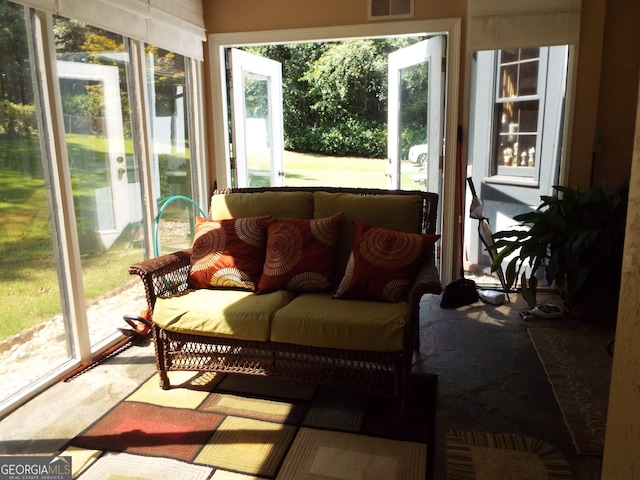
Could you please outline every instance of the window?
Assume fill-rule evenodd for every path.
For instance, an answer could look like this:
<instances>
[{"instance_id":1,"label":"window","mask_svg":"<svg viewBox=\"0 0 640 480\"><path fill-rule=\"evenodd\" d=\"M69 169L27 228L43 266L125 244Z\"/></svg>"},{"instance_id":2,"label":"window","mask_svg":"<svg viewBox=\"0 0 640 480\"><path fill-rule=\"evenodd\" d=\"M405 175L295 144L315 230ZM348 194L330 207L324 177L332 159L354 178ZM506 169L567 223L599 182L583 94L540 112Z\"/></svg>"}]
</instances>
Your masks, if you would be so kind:
<instances>
[{"instance_id":1,"label":"window","mask_svg":"<svg viewBox=\"0 0 640 480\"><path fill-rule=\"evenodd\" d=\"M91 345L97 345L114 335L123 320L117 313L106 317L99 313L94 314L90 306L129 281L128 266L144 258L139 236L142 214L140 183L132 146L129 93L126 76L130 63L125 50L123 37L67 18L55 17L53 25L57 56L56 67L60 89L77 237L79 246L88 323Z\"/></svg>"},{"instance_id":2,"label":"window","mask_svg":"<svg viewBox=\"0 0 640 480\"><path fill-rule=\"evenodd\" d=\"M194 210L176 197L186 197L192 199L197 182L194 176L198 169L193 169L192 155L190 143L189 96L189 83L187 79L189 58L151 45L145 45L145 58L146 96L149 106L149 117L151 128L151 145L153 185L153 196L156 206L161 207L166 204L158 224L158 232L154 249L159 254L172 252L190 246L194 225Z\"/></svg>"},{"instance_id":3,"label":"window","mask_svg":"<svg viewBox=\"0 0 640 480\"><path fill-rule=\"evenodd\" d=\"M539 151L540 115L541 104L539 92L544 92L540 85L540 48L528 48L498 51L495 111L494 119L496 146L493 159L494 165L494 174L536 179L536 160Z\"/></svg>"},{"instance_id":4,"label":"window","mask_svg":"<svg viewBox=\"0 0 640 480\"><path fill-rule=\"evenodd\" d=\"M128 266L153 254L154 224L162 199L179 194L203 204L202 149L201 111L195 108L202 91L200 61L75 19L27 8L12 1L0 0L0 39L7 48L0 53L2 107L0 115L0 296L4 308L0 336L0 382L8 386L0 396L1 416L123 338L118 329L125 313L139 313L146 301L140 280L129 275ZM172 247L181 248L189 241L193 217L182 206L167 225L180 232ZM46 38L54 44L54 52L47 48Z\"/></svg>"},{"instance_id":5,"label":"window","mask_svg":"<svg viewBox=\"0 0 640 480\"><path fill-rule=\"evenodd\" d=\"M35 97L31 73L24 7L0 0L0 22L2 42L7 46L0 55L0 70L2 74L0 85L1 102L0 117L0 303L2 307L2 320L0 324L0 362L2 366L0 377L3 386L1 400L12 396L70 359L73 353L68 342L69 325L62 313L62 300L56 266L56 229L51 217L51 191L48 181L46 159L42 158ZM40 362L44 367L37 370L29 367ZM20 337L25 341L21 346Z\"/></svg>"}]
</instances>

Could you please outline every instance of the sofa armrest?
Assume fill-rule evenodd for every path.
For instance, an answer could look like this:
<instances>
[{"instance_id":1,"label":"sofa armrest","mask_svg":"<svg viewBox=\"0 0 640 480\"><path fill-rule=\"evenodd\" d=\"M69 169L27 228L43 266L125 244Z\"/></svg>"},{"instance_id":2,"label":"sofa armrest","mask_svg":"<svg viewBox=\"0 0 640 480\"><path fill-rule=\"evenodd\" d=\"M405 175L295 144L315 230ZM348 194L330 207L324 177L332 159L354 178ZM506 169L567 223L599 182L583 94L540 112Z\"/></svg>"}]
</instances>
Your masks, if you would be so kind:
<instances>
[{"instance_id":1,"label":"sofa armrest","mask_svg":"<svg viewBox=\"0 0 640 480\"><path fill-rule=\"evenodd\" d=\"M188 289L188 278L190 266L190 259L191 249L186 249L154 258L148 259L130 266L128 272L132 275L138 275L141 279L145 288L147 303L151 313L152 313L157 298L170 296L184 291Z\"/></svg>"},{"instance_id":2,"label":"sofa armrest","mask_svg":"<svg viewBox=\"0 0 640 480\"><path fill-rule=\"evenodd\" d=\"M419 303L421 297L425 294L432 294L439 295L442 291L442 286L438 270L434 262L433 258L432 258L423 264L418 273L411 288L410 295L410 301L411 305Z\"/></svg>"},{"instance_id":3,"label":"sofa armrest","mask_svg":"<svg viewBox=\"0 0 640 480\"><path fill-rule=\"evenodd\" d=\"M419 326L420 320L419 316L420 308L420 301L423 295L428 294L439 295L442 291L442 287L439 273L434 261L434 257L432 257L422 265L415 279L409 294L409 299L410 313L407 319L407 327L405 331L405 349L418 351L419 345ZM405 368L410 370L411 366L411 356L408 355L409 360Z\"/></svg>"}]
</instances>

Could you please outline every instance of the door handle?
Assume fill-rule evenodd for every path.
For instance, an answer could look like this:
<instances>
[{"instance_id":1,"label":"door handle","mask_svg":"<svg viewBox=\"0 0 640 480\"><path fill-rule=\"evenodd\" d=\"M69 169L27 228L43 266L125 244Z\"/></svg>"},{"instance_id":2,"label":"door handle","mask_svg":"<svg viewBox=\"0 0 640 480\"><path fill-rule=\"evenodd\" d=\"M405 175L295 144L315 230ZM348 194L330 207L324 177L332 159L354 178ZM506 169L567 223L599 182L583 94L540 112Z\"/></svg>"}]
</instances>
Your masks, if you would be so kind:
<instances>
[{"instance_id":1,"label":"door handle","mask_svg":"<svg viewBox=\"0 0 640 480\"><path fill-rule=\"evenodd\" d=\"M119 168L117 172L118 176L118 180L122 180L123 177L126 172L126 171L123 167Z\"/></svg>"}]
</instances>

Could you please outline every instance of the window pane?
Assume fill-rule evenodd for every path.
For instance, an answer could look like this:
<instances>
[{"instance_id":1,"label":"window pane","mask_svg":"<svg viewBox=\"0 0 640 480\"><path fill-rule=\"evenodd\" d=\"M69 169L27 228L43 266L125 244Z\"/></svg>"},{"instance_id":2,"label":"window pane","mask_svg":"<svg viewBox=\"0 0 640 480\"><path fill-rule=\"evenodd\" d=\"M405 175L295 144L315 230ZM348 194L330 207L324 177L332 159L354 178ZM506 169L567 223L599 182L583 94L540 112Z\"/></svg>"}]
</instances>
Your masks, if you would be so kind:
<instances>
[{"instance_id":1,"label":"window pane","mask_svg":"<svg viewBox=\"0 0 640 480\"><path fill-rule=\"evenodd\" d=\"M538 73L538 67L539 63L536 61L532 61L528 62L520 63L519 75L518 96L535 95L537 94Z\"/></svg>"},{"instance_id":2,"label":"window pane","mask_svg":"<svg viewBox=\"0 0 640 480\"><path fill-rule=\"evenodd\" d=\"M190 160L187 98L188 94L185 76L185 67L186 57L152 46L146 46L147 94L150 107L150 117L149 122L152 127L152 145L154 176L154 192L156 204L160 207L167 203L158 222L158 231L156 247L159 254L171 252L191 246L195 215L194 208L187 202L175 197L184 197L192 199L192 176Z\"/></svg>"},{"instance_id":3,"label":"window pane","mask_svg":"<svg viewBox=\"0 0 640 480\"><path fill-rule=\"evenodd\" d=\"M515 97L518 93L518 64L513 64L500 67L500 98L510 98Z\"/></svg>"},{"instance_id":4,"label":"window pane","mask_svg":"<svg viewBox=\"0 0 640 480\"><path fill-rule=\"evenodd\" d=\"M128 274L128 266L142 259L141 236L142 211L139 179L133 152L126 73L129 63L122 37L72 20L56 16L54 24L59 81L62 101L75 216L80 249L91 344L95 345L118 332L117 327L122 325L122 315L126 313L138 313L143 305L141 293L129 296L122 293L133 288L139 290L139 283ZM99 306L122 299L122 304L112 305L106 313Z\"/></svg>"},{"instance_id":5,"label":"window pane","mask_svg":"<svg viewBox=\"0 0 640 480\"><path fill-rule=\"evenodd\" d=\"M536 47L537 48L526 48L520 49L520 60L523 60L538 59L540 55L540 48Z\"/></svg>"},{"instance_id":6,"label":"window pane","mask_svg":"<svg viewBox=\"0 0 640 480\"><path fill-rule=\"evenodd\" d=\"M271 123L269 107L269 77L245 71L244 76L245 128L246 136L252 140L246 143L247 165L250 187L263 187L271 185L272 159L269 130Z\"/></svg>"},{"instance_id":7,"label":"window pane","mask_svg":"<svg viewBox=\"0 0 640 480\"><path fill-rule=\"evenodd\" d=\"M0 403L71 358L67 342L67 322L62 316L61 297L54 254L49 198L41 154L33 87L32 83L23 6L1 0L0 28L4 47L0 53L1 89L2 107L0 111L0 302L3 310L0 325L0 382L3 386L0 396Z\"/></svg>"},{"instance_id":8,"label":"window pane","mask_svg":"<svg viewBox=\"0 0 640 480\"><path fill-rule=\"evenodd\" d=\"M428 126L429 64L425 62L402 69L400 79L400 105L399 110L400 124L400 155L400 182L401 188L415 190L426 190L428 185L428 140L427 136Z\"/></svg>"},{"instance_id":9,"label":"window pane","mask_svg":"<svg viewBox=\"0 0 640 480\"><path fill-rule=\"evenodd\" d=\"M538 126L539 100L519 102L518 101L517 106L519 118L519 130L522 132L536 133Z\"/></svg>"},{"instance_id":10,"label":"window pane","mask_svg":"<svg viewBox=\"0 0 640 480\"><path fill-rule=\"evenodd\" d=\"M501 53L500 60L502 64L517 62L519 59L519 50L517 49L506 49L501 51Z\"/></svg>"},{"instance_id":11,"label":"window pane","mask_svg":"<svg viewBox=\"0 0 640 480\"><path fill-rule=\"evenodd\" d=\"M501 120L499 127L497 160L498 166L507 166L530 167L535 166L535 149L537 133L539 104L538 100L532 101L501 103L497 104L498 116Z\"/></svg>"}]
</instances>

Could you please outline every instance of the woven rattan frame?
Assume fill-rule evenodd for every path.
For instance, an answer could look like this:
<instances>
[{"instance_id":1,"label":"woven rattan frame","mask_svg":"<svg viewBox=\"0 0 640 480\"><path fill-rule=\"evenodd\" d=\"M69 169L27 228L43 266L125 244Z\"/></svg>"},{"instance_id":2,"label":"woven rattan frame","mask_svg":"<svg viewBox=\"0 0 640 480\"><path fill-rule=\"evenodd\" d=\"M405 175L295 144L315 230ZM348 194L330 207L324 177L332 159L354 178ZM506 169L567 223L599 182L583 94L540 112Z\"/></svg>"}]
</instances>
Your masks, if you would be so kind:
<instances>
[{"instance_id":1,"label":"woven rattan frame","mask_svg":"<svg viewBox=\"0 0 640 480\"><path fill-rule=\"evenodd\" d=\"M198 371L232 373L277 377L347 388L402 400L406 399L414 349L418 348L419 300L425 293L439 294L442 290L433 252L416 277L409 296L410 310L405 331L404 349L396 352L374 352L301 346L274 342L259 342L201 335L190 335L164 330L154 325L153 330L156 354L156 366L164 389L171 388L167 371ZM190 250L184 250L144 261L130 266L129 273L140 276L145 288L147 303L152 313L157 297L166 297L187 290L190 261ZM216 190L212 194L247 193L270 191L293 191L349 193L361 195L419 195L422 200L419 231L434 235L436 228L437 194L424 192L347 188L295 187L274 187L270 188L243 188Z\"/></svg>"}]
</instances>

